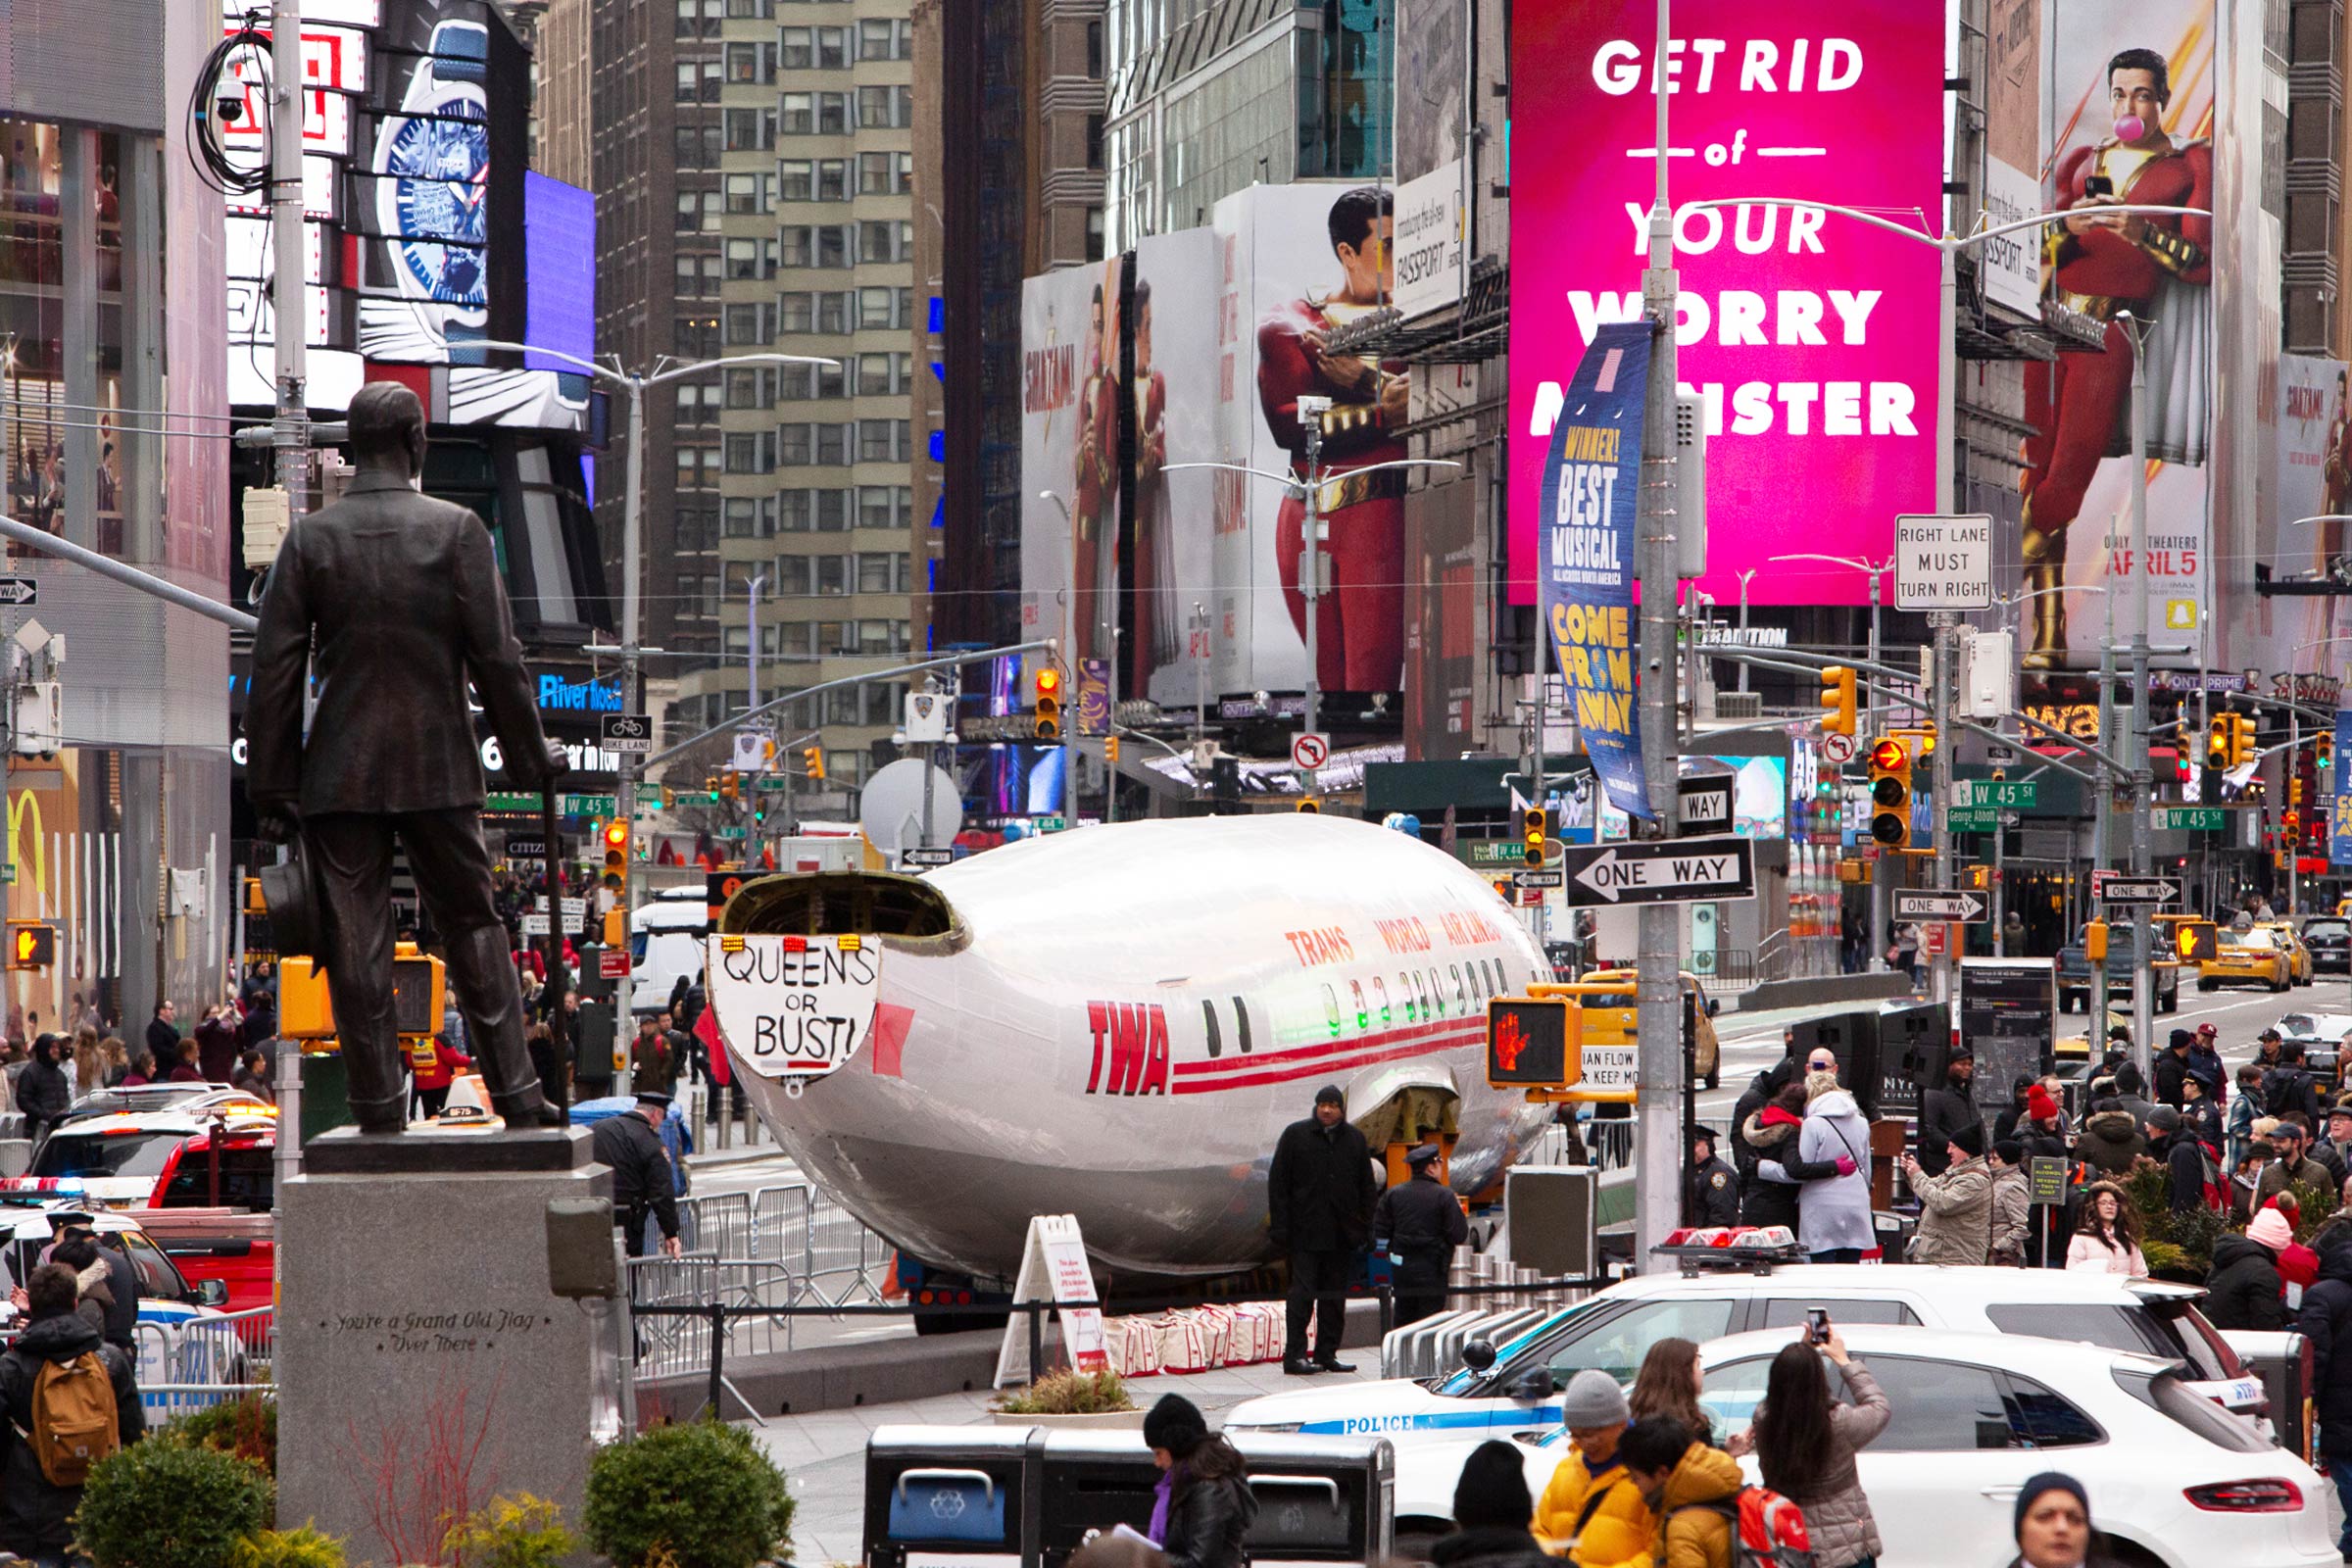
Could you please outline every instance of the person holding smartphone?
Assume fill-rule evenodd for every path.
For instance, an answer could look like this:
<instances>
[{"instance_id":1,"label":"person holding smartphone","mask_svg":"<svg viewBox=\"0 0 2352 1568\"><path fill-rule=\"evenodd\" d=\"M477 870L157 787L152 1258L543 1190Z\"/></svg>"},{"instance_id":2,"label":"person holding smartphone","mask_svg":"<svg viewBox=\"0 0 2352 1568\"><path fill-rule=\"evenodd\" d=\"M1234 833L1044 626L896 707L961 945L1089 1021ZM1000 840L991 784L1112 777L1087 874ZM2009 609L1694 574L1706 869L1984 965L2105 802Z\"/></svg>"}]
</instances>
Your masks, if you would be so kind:
<instances>
[{"instance_id":1,"label":"person holding smartphone","mask_svg":"<svg viewBox=\"0 0 2352 1568\"><path fill-rule=\"evenodd\" d=\"M1813 1308L1796 1341L1784 1348L1771 1362L1764 1398L1756 1407L1751 1426L1729 1445L1734 1456L1756 1455L1763 1485L1798 1503L1805 1517L1819 1568L1876 1568L1883 1544L1859 1479L1854 1455L1886 1430L1891 1414L1889 1402L1865 1364L1849 1354L1825 1308ZM1838 1367L1853 1402L1841 1405L1834 1396L1823 1364L1825 1357Z\"/></svg>"}]
</instances>

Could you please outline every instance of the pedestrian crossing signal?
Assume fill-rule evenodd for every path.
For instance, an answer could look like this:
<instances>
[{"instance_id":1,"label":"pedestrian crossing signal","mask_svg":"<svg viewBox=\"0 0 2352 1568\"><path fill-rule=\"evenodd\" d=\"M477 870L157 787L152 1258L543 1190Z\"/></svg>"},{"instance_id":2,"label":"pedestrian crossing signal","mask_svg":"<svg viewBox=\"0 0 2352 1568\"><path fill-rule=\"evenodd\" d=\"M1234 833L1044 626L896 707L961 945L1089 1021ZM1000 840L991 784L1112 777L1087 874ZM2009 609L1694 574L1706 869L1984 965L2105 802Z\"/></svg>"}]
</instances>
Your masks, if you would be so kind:
<instances>
[{"instance_id":1,"label":"pedestrian crossing signal","mask_svg":"<svg viewBox=\"0 0 2352 1568\"><path fill-rule=\"evenodd\" d=\"M1490 1086L1562 1089L1575 1086L1582 1079L1581 1039L1572 1051L1568 1002L1558 999L1499 998L1490 1002L1488 1011L1488 1081Z\"/></svg>"},{"instance_id":2,"label":"pedestrian crossing signal","mask_svg":"<svg viewBox=\"0 0 2352 1568\"><path fill-rule=\"evenodd\" d=\"M52 967L55 963L57 934L55 926L43 922L11 920L8 924L9 942L9 967L18 970L40 970Z\"/></svg>"}]
</instances>

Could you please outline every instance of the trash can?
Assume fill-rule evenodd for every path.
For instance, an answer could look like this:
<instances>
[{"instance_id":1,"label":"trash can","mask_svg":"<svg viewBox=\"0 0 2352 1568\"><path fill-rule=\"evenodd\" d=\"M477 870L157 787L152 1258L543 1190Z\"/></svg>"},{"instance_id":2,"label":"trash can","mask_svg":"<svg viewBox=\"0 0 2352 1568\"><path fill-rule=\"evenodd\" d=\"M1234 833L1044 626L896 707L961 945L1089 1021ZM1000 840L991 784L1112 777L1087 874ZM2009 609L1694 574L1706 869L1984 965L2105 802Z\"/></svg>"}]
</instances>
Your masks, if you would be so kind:
<instances>
[{"instance_id":1,"label":"trash can","mask_svg":"<svg viewBox=\"0 0 2352 1568\"><path fill-rule=\"evenodd\" d=\"M2275 1443L2309 1463L2314 1463L2317 1433L2313 1416L2315 1358L2309 1340L2295 1331L2221 1331L2249 1373L2263 1383Z\"/></svg>"},{"instance_id":2,"label":"trash can","mask_svg":"<svg viewBox=\"0 0 2352 1568\"><path fill-rule=\"evenodd\" d=\"M1046 1434L1034 1428L935 1427L903 1425L878 1428L867 1441L866 1456L863 1568L908 1568L910 1557L923 1568L1007 1568L1016 1561L1024 1568L1038 1568L1040 1478ZM1144 1469L1152 1469L1148 1450L1141 1453Z\"/></svg>"}]
</instances>

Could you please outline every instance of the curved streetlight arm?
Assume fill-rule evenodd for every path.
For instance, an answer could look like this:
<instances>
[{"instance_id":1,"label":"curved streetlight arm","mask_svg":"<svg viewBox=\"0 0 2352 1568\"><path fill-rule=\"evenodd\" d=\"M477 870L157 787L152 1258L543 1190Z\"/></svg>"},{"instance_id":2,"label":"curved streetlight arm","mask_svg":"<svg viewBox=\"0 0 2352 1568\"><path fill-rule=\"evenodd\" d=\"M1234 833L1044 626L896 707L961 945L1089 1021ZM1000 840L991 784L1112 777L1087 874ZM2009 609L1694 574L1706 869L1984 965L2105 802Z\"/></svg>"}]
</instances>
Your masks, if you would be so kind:
<instances>
[{"instance_id":1,"label":"curved streetlight arm","mask_svg":"<svg viewBox=\"0 0 2352 1568\"><path fill-rule=\"evenodd\" d=\"M755 365L811 366L843 368L840 361L825 357L760 353L686 363L641 377L643 384L650 386L692 375Z\"/></svg>"},{"instance_id":2,"label":"curved streetlight arm","mask_svg":"<svg viewBox=\"0 0 2352 1568\"><path fill-rule=\"evenodd\" d=\"M649 374L632 375L579 357L544 347L506 340L474 339L461 346L519 353L560 361L597 378L624 388L651 386L716 368L764 364L812 365L841 368L840 362L830 358L772 354L751 354L683 364Z\"/></svg>"},{"instance_id":3,"label":"curved streetlight arm","mask_svg":"<svg viewBox=\"0 0 2352 1568\"><path fill-rule=\"evenodd\" d=\"M1307 482L1293 474L1283 474L1244 465L1210 461L1194 461L1162 465L1161 472L1183 469L1211 468L1252 475L1303 493ZM1349 475L1411 467L1437 467L1458 469L1464 465L1452 460L1407 460L1389 461L1344 471ZM1327 479L1338 475L1326 475Z\"/></svg>"},{"instance_id":4,"label":"curved streetlight arm","mask_svg":"<svg viewBox=\"0 0 2352 1568\"><path fill-rule=\"evenodd\" d=\"M632 385L634 379L611 368L560 351L507 340L475 339L466 343L464 347L517 352L560 361L599 379L623 387Z\"/></svg>"},{"instance_id":5,"label":"curved streetlight arm","mask_svg":"<svg viewBox=\"0 0 2352 1568\"><path fill-rule=\"evenodd\" d=\"M1759 206L1831 212L1898 236L1940 249L1957 252L2011 233L2042 227L2071 216L2068 212L2040 213L1982 229L1965 236L1937 236L1872 213L1832 203L1786 198L1742 197L1707 199L1683 205L1679 212L1745 206ZM2167 205L2121 204L2096 207L2097 216L2169 216L2212 218L2210 210Z\"/></svg>"}]
</instances>

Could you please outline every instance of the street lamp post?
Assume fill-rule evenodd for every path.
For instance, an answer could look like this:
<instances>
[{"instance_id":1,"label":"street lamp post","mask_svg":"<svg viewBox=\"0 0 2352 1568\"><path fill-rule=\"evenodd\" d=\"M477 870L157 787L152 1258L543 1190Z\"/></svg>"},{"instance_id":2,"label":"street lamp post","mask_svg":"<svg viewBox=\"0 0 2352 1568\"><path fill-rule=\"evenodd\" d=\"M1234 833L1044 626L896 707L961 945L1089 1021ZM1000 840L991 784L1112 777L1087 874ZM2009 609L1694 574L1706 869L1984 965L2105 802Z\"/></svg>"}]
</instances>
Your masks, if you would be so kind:
<instances>
[{"instance_id":1,"label":"street lamp post","mask_svg":"<svg viewBox=\"0 0 2352 1568\"><path fill-rule=\"evenodd\" d=\"M645 395L650 388L714 370L772 365L840 368L840 362L822 357L760 353L708 361L670 363L665 356L652 372L627 371L559 351L509 341L484 339L469 346L528 354L562 362L627 395L627 468L622 540L622 601L620 657L623 701L633 707L641 702L639 683L641 606L643 566L642 516L644 491ZM618 759L615 817L634 829L636 784L641 765L635 753L622 753ZM615 982L614 1012L616 1029L624 1036L632 1026L632 978L624 971ZM621 908L633 911L637 869L633 853L624 866Z\"/></svg>"}]
</instances>

